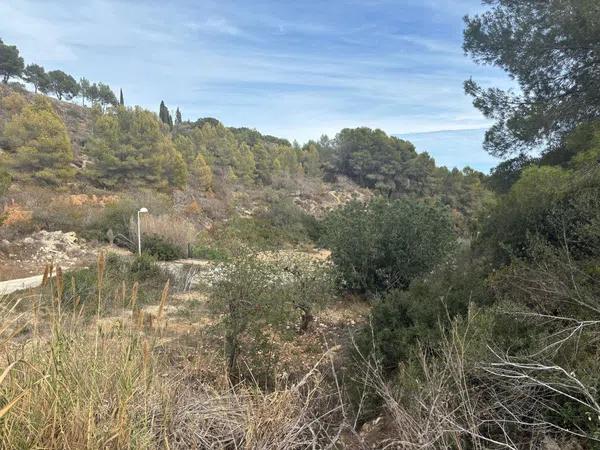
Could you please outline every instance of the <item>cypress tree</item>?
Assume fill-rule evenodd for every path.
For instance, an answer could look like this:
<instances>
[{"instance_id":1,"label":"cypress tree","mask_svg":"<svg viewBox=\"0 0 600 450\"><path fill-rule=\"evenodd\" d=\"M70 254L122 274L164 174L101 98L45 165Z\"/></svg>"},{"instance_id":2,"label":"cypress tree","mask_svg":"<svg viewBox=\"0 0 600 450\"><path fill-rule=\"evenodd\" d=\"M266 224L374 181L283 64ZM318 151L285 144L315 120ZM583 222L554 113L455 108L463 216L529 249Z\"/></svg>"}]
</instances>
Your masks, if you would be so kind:
<instances>
[{"instance_id":1,"label":"cypress tree","mask_svg":"<svg viewBox=\"0 0 600 450\"><path fill-rule=\"evenodd\" d=\"M162 102L161 100L159 112L159 117L162 122L166 124L169 124L169 112L163 100Z\"/></svg>"},{"instance_id":2,"label":"cypress tree","mask_svg":"<svg viewBox=\"0 0 600 450\"><path fill-rule=\"evenodd\" d=\"M182 116L180 111L178 107L176 110L176 114L175 123L177 125L181 125L182 121Z\"/></svg>"},{"instance_id":3,"label":"cypress tree","mask_svg":"<svg viewBox=\"0 0 600 450\"><path fill-rule=\"evenodd\" d=\"M124 99L122 89L120 89L120 100L119 102L121 106L124 106Z\"/></svg>"}]
</instances>

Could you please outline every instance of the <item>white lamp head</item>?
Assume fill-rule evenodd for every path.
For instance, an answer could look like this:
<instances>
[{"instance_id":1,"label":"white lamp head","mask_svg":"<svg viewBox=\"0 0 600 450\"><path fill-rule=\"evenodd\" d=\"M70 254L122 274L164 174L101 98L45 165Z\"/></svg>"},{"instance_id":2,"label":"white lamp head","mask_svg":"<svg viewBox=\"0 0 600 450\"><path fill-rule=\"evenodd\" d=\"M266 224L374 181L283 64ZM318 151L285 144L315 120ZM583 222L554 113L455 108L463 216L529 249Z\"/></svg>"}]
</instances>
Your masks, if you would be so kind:
<instances>
[{"instance_id":1,"label":"white lamp head","mask_svg":"<svg viewBox=\"0 0 600 450\"><path fill-rule=\"evenodd\" d=\"M144 207L143 207L141 208L140 208L139 212L142 213L148 213L148 209Z\"/></svg>"}]
</instances>

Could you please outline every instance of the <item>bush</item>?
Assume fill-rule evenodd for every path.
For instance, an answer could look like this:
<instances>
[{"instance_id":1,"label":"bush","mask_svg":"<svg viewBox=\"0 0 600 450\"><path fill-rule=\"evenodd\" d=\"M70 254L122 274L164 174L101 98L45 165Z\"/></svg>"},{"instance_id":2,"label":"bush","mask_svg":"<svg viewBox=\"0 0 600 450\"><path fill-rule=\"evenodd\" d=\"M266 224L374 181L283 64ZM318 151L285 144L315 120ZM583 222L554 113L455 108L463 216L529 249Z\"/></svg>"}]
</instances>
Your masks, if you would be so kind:
<instances>
[{"instance_id":1,"label":"bush","mask_svg":"<svg viewBox=\"0 0 600 450\"><path fill-rule=\"evenodd\" d=\"M319 223L316 218L307 213L301 208L289 199L280 199L272 203L267 211L258 217L265 220L268 224L277 229L286 240L296 243L309 241L310 240L316 241L319 239L320 231Z\"/></svg>"},{"instance_id":2,"label":"bush","mask_svg":"<svg viewBox=\"0 0 600 450\"><path fill-rule=\"evenodd\" d=\"M391 291L375 304L372 310L371 327L363 330L360 342L360 348L363 353L369 353L373 348L385 371L390 371L396 368L399 362L407 360L410 354L414 352L418 343L428 349L434 349L438 345L441 334L454 318L466 316L471 303L479 306L492 304L493 294L489 288L486 279L490 269L483 261L471 259L468 248L464 252L437 267L431 274L413 281L407 291L395 290Z\"/></svg>"},{"instance_id":3,"label":"bush","mask_svg":"<svg viewBox=\"0 0 600 450\"><path fill-rule=\"evenodd\" d=\"M414 278L432 269L448 252L454 244L453 226L447 210L410 200L387 201L383 199L377 199L365 204L353 202L331 213L325 220L322 243L332 251L332 258L344 278L347 288L360 292L375 292L398 288L406 288Z\"/></svg>"},{"instance_id":4,"label":"bush","mask_svg":"<svg viewBox=\"0 0 600 450\"><path fill-rule=\"evenodd\" d=\"M147 236L144 236L142 240L142 253L150 255L160 261L171 261L182 258L186 255L180 250L180 248L174 245L161 236L155 235L151 235Z\"/></svg>"},{"instance_id":5,"label":"bush","mask_svg":"<svg viewBox=\"0 0 600 450\"><path fill-rule=\"evenodd\" d=\"M217 261L223 262L229 260L230 256L230 252L218 247L203 244L199 244L192 248L192 257L202 259L213 261Z\"/></svg>"},{"instance_id":6,"label":"bush","mask_svg":"<svg viewBox=\"0 0 600 450\"><path fill-rule=\"evenodd\" d=\"M223 318L221 325L224 330L224 347L229 377L234 384L246 376L263 386L268 386L273 383L278 354L274 346L275 333L284 334L296 326L299 331L303 332L312 320L312 313L328 300L332 294L333 279L329 268L322 264L300 259L287 260L283 262L272 262L243 251L233 262L223 267L222 275L213 287L214 306Z\"/></svg>"},{"instance_id":7,"label":"bush","mask_svg":"<svg viewBox=\"0 0 600 450\"><path fill-rule=\"evenodd\" d=\"M143 254L140 256L136 257L129 268L129 272L131 276L140 281L149 280L155 278L161 278L161 272L159 267L156 263L156 259L152 256L148 254Z\"/></svg>"},{"instance_id":8,"label":"bush","mask_svg":"<svg viewBox=\"0 0 600 450\"><path fill-rule=\"evenodd\" d=\"M98 239L106 239L106 234L109 229L113 231L115 238L115 244L123 246L131 247L131 241L129 237L129 222L131 217L133 217L138 209L137 204L133 199L122 199L114 203L107 205L103 210L100 216L90 227L94 230Z\"/></svg>"}]
</instances>

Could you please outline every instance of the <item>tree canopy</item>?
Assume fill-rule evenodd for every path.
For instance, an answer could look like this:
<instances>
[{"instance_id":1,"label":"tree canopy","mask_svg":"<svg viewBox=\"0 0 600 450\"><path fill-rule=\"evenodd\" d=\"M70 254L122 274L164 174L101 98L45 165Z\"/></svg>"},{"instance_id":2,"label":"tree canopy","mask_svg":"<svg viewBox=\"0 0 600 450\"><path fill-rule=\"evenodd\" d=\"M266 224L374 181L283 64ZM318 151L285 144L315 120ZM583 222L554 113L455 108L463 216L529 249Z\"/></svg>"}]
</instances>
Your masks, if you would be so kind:
<instances>
[{"instance_id":1,"label":"tree canopy","mask_svg":"<svg viewBox=\"0 0 600 450\"><path fill-rule=\"evenodd\" d=\"M24 69L24 62L23 58L19 56L19 52L16 46L4 44L0 38L0 77L2 77L2 81L6 84L10 78L20 77Z\"/></svg>"},{"instance_id":2,"label":"tree canopy","mask_svg":"<svg viewBox=\"0 0 600 450\"><path fill-rule=\"evenodd\" d=\"M600 40L600 22L596 20L600 13L600 3L595 0L485 0L492 9L482 14L465 18L464 49L478 63L499 66L518 82L519 92L494 88L485 89L472 80L465 82L466 92L474 97L474 104L487 117L496 121L486 135L484 146L491 154L502 157L529 152L541 146L555 147L561 144L563 137L581 123L600 117Z\"/></svg>"},{"instance_id":3,"label":"tree canopy","mask_svg":"<svg viewBox=\"0 0 600 450\"><path fill-rule=\"evenodd\" d=\"M59 100L65 99L70 100L79 94L79 85L73 77L60 70L54 70L49 72L48 71L49 90L55 94Z\"/></svg>"},{"instance_id":4,"label":"tree canopy","mask_svg":"<svg viewBox=\"0 0 600 450\"><path fill-rule=\"evenodd\" d=\"M169 135L165 134L155 114L137 107L135 109L127 108L118 108L101 115L94 125L92 137L85 147L96 163L90 168L89 173L97 182L107 187L120 186L151 186L161 189L171 186L183 187L187 179L187 170L185 161L174 145Z\"/></svg>"},{"instance_id":5,"label":"tree canopy","mask_svg":"<svg viewBox=\"0 0 600 450\"><path fill-rule=\"evenodd\" d=\"M25 81L31 83L34 87L35 93L39 91L43 93L48 92L50 80L43 67L39 65L35 64L29 64L25 69L22 76Z\"/></svg>"},{"instance_id":6,"label":"tree canopy","mask_svg":"<svg viewBox=\"0 0 600 450\"><path fill-rule=\"evenodd\" d=\"M75 172L70 165L73 160L73 155L70 140L65 125L55 112L49 100L42 97L37 97L34 102L23 109L21 113L15 115L5 128L4 135L10 146L10 150L13 154L12 166L21 177L30 174L35 180L50 184L57 184L72 177Z\"/></svg>"}]
</instances>

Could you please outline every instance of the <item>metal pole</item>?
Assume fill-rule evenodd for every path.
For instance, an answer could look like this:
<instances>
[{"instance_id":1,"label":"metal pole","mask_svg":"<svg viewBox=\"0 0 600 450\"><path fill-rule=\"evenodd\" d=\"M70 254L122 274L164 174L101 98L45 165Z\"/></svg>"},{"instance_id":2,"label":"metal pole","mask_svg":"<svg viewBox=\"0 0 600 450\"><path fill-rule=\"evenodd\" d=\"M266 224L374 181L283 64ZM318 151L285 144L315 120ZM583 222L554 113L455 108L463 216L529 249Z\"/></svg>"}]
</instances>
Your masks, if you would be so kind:
<instances>
[{"instance_id":1,"label":"metal pole","mask_svg":"<svg viewBox=\"0 0 600 450\"><path fill-rule=\"evenodd\" d=\"M141 256L141 235L140 216L140 212L138 209L137 216L137 227L138 247L138 255Z\"/></svg>"}]
</instances>

